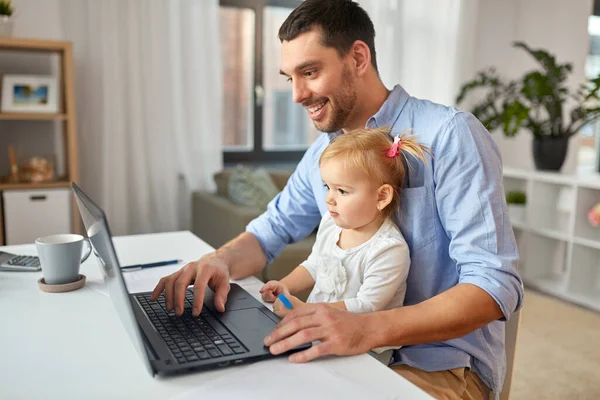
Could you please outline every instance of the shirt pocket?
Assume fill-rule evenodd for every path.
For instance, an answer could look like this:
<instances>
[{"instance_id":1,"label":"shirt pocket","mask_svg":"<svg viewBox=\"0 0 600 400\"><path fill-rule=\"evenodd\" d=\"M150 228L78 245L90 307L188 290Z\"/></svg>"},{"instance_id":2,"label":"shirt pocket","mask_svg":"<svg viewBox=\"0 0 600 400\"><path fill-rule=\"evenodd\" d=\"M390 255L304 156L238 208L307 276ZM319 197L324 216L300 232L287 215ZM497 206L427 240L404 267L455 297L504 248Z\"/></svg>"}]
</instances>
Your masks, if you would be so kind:
<instances>
[{"instance_id":1,"label":"shirt pocket","mask_svg":"<svg viewBox=\"0 0 600 400\"><path fill-rule=\"evenodd\" d=\"M434 241L436 236L435 229L435 213L433 189L426 186L402 189L401 194L400 214L399 219L402 232L411 250L415 252L421 249Z\"/></svg>"}]
</instances>

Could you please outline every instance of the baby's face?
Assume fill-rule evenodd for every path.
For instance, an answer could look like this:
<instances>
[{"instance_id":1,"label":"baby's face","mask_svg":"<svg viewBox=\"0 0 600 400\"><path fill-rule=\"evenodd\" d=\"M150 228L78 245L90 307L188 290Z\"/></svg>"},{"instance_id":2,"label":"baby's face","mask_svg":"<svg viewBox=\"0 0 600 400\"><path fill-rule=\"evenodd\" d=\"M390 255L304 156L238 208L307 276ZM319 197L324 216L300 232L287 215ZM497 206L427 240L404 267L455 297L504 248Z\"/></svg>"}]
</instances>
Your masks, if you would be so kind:
<instances>
[{"instance_id":1,"label":"baby's face","mask_svg":"<svg viewBox=\"0 0 600 400\"><path fill-rule=\"evenodd\" d=\"M321 164L320 169L322 179L327 188L326 205L335 223L340 227L346 229L359 229L367 225L377 219L379 212L377 208L378 200L377 187L370 181L368 176L362 171L355 168L350 168L345 164L344 160L332 159Z\"/></svg>"}]
</instances>

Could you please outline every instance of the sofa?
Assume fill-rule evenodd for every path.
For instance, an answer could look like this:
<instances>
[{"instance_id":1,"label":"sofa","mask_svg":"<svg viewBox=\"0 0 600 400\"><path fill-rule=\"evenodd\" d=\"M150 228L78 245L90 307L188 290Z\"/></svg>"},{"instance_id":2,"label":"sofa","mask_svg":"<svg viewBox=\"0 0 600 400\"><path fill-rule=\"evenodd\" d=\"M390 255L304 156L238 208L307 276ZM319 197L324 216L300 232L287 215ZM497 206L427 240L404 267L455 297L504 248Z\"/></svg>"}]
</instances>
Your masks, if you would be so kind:
<instances>
[{"instance_id":1,"label":"sofa","mask_svg":"<svg viewBox=\"0 0 600 400\"><path fill-rule=\"evenodd\" d=\"M214 178L217 189L215 193L200 191L192 193L192 232L212 246L218 248L244 231L247 224L261 214L261 210L255 207L235 203L228 197L228 187L231 170L226 169L215 174ZM279 280L288 274L309 256L316 237L313 233L306 238L296 243L287 246L279 256L260 273L256 275L261 281ZM283 189L292 171L279 170L275 171L269 171L269 175L279 190ZM306 299L308 291L297 296L302 299Z\"/></svg>"}]
</instances>

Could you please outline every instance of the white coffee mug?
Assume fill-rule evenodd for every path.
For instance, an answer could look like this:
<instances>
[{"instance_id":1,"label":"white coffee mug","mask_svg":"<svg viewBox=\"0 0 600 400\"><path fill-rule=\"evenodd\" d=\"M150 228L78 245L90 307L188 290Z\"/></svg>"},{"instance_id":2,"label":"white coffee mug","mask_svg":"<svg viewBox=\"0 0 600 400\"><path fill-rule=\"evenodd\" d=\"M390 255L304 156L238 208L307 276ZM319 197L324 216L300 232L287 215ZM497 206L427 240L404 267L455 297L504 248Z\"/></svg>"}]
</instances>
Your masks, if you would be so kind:
<instances>
[{"instance_id":1,"label":"white coffee mug","mask_svg":"<svg viewBox=\"0 0 600 400\"><path fill-rule=\"evenodd\" d=\"M59 234L39 238L35 241L45 283L51 285L63 284L77 281L79 274L80 265L88 258L91 253L92 247L88 239L79 234ZM88 248L82 257L83 242L87 243Z\"/></svg>"}]
</instances>

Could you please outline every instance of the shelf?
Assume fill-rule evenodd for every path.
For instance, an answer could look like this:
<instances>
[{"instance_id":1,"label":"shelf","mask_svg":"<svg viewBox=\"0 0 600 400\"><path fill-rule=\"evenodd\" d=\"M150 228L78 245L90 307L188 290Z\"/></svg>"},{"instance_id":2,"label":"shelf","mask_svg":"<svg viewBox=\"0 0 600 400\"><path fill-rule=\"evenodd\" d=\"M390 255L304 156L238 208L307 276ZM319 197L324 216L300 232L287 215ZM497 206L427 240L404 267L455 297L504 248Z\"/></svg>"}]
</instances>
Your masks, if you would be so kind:
<instances>
[{"instance_id":1,"label":"shelf","mask_svg":"<svg viewBox=\"0 0 600 400\"><path fill-rule=\"evenodd\" d=\"M544 282L549 285L552 282L560 282L563 287L566 282L567 258L569 243L560 239L539 235L532 231L527 236L525 244L520 246L521 262L525 267L522 273L523 279L529 282Z\"/></svg>"},{"instance_id":2,"label":"shelf","mask_svg":"<svg viewBox=\"0 0 600 400\"><path fill-rule=\"evenodd\" d=\"M44 183L0 183L0 190L7 195L26 195L26 190L35 193L47 191L49 195L70 192L71 182L79 180L77 129L73 53L73 44L68 41L43 40L27 38L8 37L0 37L0 57L7 57L9 69L5 73L24 74L35 72L28 65L33 61L42 61L50 67L52 73L57 79L57 88L60 94L60 106L54 113L35 113L19 107L13 111L0 112L0 139L6 139L18 149L21 156L26 157L37 154L52 156L56 158L57 175L55 181ZM6 233L28 223L34 228L45 228L47 223L27 212L22 213L17 222L13 218L9 227L7 215L13 216L17 213L6 213L6 203L0 206L0 217L4 223L1 229ZM80 214L69 196L70 232L83 233ZM33 130L44 136L39 138L23 134ZM0 245L3 245L9 235L0 235ZM37 236L33 232L27 241L33 241ZM63 227L57 227L56 231L66 231ZM54 131L54 135L44 135L50 131ZM10 131L8 138L4 132ZM3 176L9 171L2 171ZM50 218L55 215L47 214Z\"/></svg>"},{"instance_id":3,"label":"shelf","mask_svg":"<svg viewBox=\"0 0 600 400\"><path fill-rule=\"evenodd\" d=\"M548 238L552 239L566 242L570 240L567 234L560 231L555 230L551 229L540 228L528 227L529 231L535 234Z\"/></svg>"},{"instance_id":4,"label":"shelf","mask_svg":"<svg viewBox=\"0 0 600 400\"><path fill-rule=\"evenodd\" d=\"M503 170L503 176L505 177L519 179L527 180L531 176L531 172L521 169L517 169L508 167L504 167Z\"/></svg>"},{"instance_id":5,"label":"shelf","mask_svg":"<svg viewBox=\"0 0 600 400\"><path fill-rule=\"evenodd\" d=\"M600 250L575 244L573 248L571 271L567 293L586 305L600 309Z\"/></svg>"},{"instance_id":6,"label":"shelf","mask_svg":"<svg viewBox=\"0 0 600 400\"><path fill-rule=\"evenodd\" d=\"M593 296L582 294L568 292L561 296L564 299L580 305L586 307L593 309L600 312L600 294Z\"/></svg>"},{"instance_id":7,"label":"shelf","mask_svg":"<svg viewBox=\"0 0 600 400\"><path fill-rule=\"evenodd\" d=\"M506 167L503 170L503 175L505 179L522 180L548 183L558 185L565 185L570 186L575 184L582 187L586 187L594 189L600 189L600 173L594 172L581 172L574 174L565 174L557 172L552 172L521 169Z\"/></svg>"},{"instance_id":8,"label":"shelf","mask_svg":"<svg viewBox=\"0 0 600 400\"><path fill-rule=\"evenodd\" d=\"M65 114L55 114L33 113L0 113L0 120L65 120L69 117Z\"/></svg>"},{"instance_id":9,"label":"shelf","mask_svg":"<svg viewBox=\"0 0 600 400\"><path fill-rule=\"evenodd\" d=\"M593 240L577 237L576 236L573 240L574 243L582 246L600 250L600 241Z\"/></svg>"},{"instance_id":10,"label":"shelf","mask_svg":"<svg viewBox=\"0 0 600 400\"><path fill-rule=\"evenodd\" d=\"M38 52L62 52L67 48L71 48L71 43L66 41L43 40L11 37L0 37L0 49L4 50Z\"/></svg>"},{"instance_id":11,"label":"shelf","mask_svg":"<svg viewBox=\"0 0 600 400\"><path fill-rule=\"evenodd\" d=\"M599 203L600 203L600 190L580 187L578 193L575 220L575 227L574 236L589 241L600 242L600 227L593 227L588 220L588 214L592 207Z\"/></svg>"},{"instance_id":12,"label":"shelf","mask_svg":"<svg viewBox=\"0 0 600 400\"><path fill-rule=\"evenodd\" d=\"M574 198L576 194L574 186L570 185L556 184L539 181L532 182L531 193L527 200L527 220L530 227L536 230L541 234L562 240L566 240L572 226L575 203Z\"/></svg>"},{"instance_id":13,"label":"shelf","mask_svg":"<svg viewBox=\"0 0 600 400\"><path fill-rule=\"evenodd\" d=\"M510 222L513 228L513 229L526 230L527 230L527 228L526 224L522 221L515 220L511 220Z\"/></svg>"},{"instance_id":14,"label":"shelf","mask_svg":"<svg viewBox=\"0 0 600 400\"><path fill-rule=\"evenodd\" d=\"M586 174L580 175L577 183L581 187L591 189L600 189L600 173L588 173Z\"/></svg>"},{"instance_id":15,"label":"shelf","mask_svg":"<svg viewBox=\"0 0 600 400\"><path fill-rule=\"evenodd\" d=\"M41 189L64 188L71 188L71 181L64 181L59 181L43 183L0 183L0 190L28 190Z\"/></svg>"}]
</instances>

